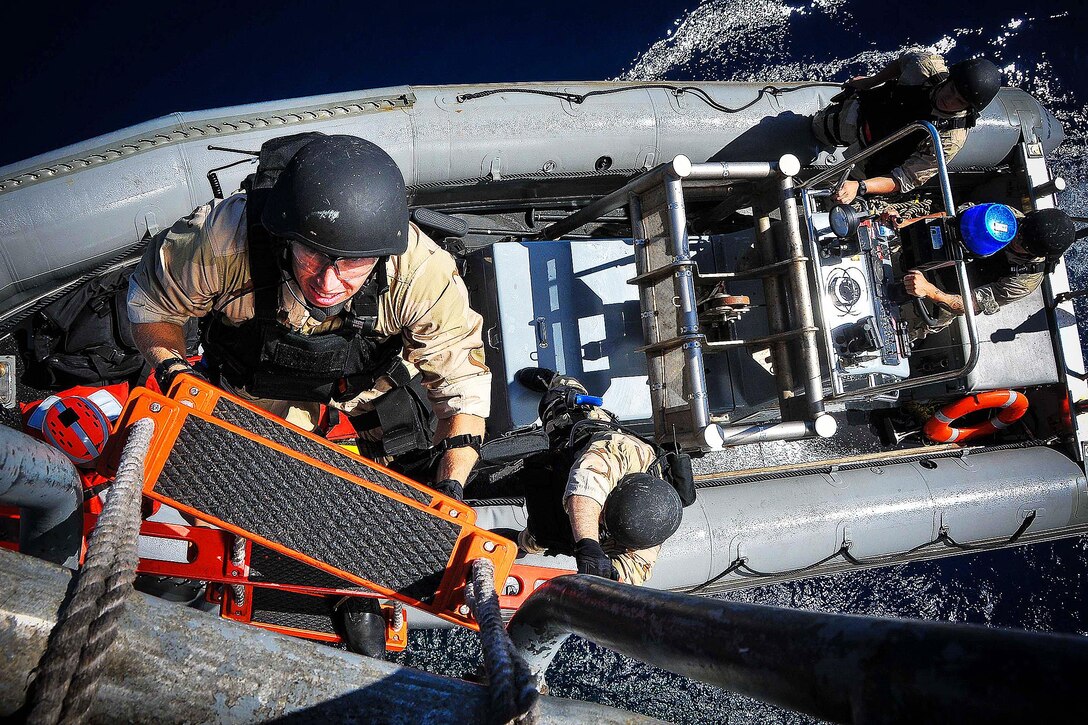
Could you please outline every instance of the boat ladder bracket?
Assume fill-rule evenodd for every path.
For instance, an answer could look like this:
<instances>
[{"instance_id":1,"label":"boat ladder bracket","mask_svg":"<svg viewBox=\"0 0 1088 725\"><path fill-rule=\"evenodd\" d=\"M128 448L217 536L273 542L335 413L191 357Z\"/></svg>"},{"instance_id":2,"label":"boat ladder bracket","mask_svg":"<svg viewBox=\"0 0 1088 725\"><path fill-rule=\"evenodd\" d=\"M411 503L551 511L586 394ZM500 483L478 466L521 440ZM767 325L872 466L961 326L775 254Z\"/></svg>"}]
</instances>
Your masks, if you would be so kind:
<instances>
[{"instance_id":1,"label":"boat ladder bracket","mask_svg":"<svg viewBox=\"0 0 1088 725\"><path fill-rule=\"evenodd\" d=\"M111 436L112 447L103 455L101 473L109 477L130 422L148 416L157 422L145 468L144 495L301 564L301 579L291 585L327 587L314 581L343 580L342 587L362 587L462 626L475 629L477 624L463 608L466 571L475 558L491 559L498 583L504 582L518 550L513 542L475 525L475 511L462 502L444 496L423 485L393 473L314 434L290 426L247 402L192 376L179 376L168 397L140 388L131 396L117 426L122 435ZM230 587L247 584L249 576L245 555L231 553L224 565ZM363 530L352 524L367 521Z\"/></svg>"}]
</instances>

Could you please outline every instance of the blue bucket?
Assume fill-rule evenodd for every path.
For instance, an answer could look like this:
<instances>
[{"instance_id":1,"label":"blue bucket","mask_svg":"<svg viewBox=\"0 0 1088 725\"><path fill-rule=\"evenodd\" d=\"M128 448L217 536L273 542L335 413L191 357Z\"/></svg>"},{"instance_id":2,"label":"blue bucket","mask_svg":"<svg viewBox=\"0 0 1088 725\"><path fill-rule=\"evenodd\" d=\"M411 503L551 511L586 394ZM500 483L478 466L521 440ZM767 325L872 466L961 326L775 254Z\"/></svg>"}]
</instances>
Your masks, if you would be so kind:
<instances>
[{"instance_id":1,"label":"blue bucket","mask_svg":"<svg viewBox=\"0 0 1088 725\"><path fill-rule=\"evenodd\" d=\"M1016 217L1012 209L1006 205L994 203L986 203L973 206L965 210L960 216L960 229L964 243L968 250L979 256L989 256L1004 248L1016 235L1018 226Z\"/></svg>"}]
</instances>

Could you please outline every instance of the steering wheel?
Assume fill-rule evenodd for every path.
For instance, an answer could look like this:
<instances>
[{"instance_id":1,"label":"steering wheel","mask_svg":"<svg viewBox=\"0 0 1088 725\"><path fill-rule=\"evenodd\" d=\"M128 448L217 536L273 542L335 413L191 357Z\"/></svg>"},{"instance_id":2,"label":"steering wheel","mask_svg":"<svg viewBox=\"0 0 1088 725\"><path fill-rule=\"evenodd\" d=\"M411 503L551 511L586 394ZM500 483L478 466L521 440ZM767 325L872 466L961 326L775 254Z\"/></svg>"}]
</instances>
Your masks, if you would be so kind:
<instances>
[{"instance_id":1,"label":"steering wheel","mask_svg":"<svg viewBox=\"0 0 1088 725\"><path fill-rule=\"evenodd\" d=\"M935 328L939 326L939 323L935 316L931 314L929 309L926 304L925 299L920 297L914 297L913 300L915 308L919 316L928 327Z\"/></svg>"}]
</instances>

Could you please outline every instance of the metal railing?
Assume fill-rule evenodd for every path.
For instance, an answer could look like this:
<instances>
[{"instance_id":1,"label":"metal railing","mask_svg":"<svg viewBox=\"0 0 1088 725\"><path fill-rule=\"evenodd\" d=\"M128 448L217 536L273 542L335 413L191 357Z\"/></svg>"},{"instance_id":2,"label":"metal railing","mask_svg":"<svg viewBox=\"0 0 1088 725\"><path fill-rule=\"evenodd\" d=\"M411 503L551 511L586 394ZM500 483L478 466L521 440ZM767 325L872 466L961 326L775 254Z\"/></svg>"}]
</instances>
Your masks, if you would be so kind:
<instances>
[{"instance_id":1,"label":"metal railing","mask_svg":"<svg viewBox=\"0 0 1088 725\"><path fill-rule=\"evenodd\" d=\"M956 244L950 245L959 294L964 302L964 315L960 317L962 336L968 338L964 365L957 369L848 392L837 391L828 399L839 401L874 398L888 393L944 382L968 375L977 364L980 350L978 328L972 293L961 251ZM906 126L888 137L870 146L860 153L833 166L808 180L799 187L807 218L810 197L824 182L842 175L862 161L889 145L920 131L927 133L937 161L937 173L944 209L950 215L956 213L945 158L938 131L930 122L920 121ZM821 327L825 330L824 345L828 360L834 360L834 355L825 320L821 319ZM810 224L809 235L809 253L815 260L820 255L815 236Z\"/></svg>"},{"instance_id":2,"label":"metal railing","mask_svg":"<svg viewBox=\"0 0 1088 725\"><path fill-rule=\"evenodd\" d=\"M620 208L627 207L636 240L649 238L641 223L641 197L660 188L666 217L663 233L653 237L666 240L664 263L647 268L642 254L636 251L636 276L628 282L639 286L646 345L639 349L650 357L649 374L651 393L666 389L653 359L679 348L682 352L691 440L702 448L719 449L725 441L757 435L762 439L793 439L828 430L828 426L813 426L822 415L824 394L817 339L807 268L810 258L806 256L797 218L797 202L793 177L801 170L797 158L787 154L775 162L711 162L694 164L683 155L633 178L624 186L537 232L537 238L555 240ZM789 248L786 258L743 273L711 274L705 281L718 281L782 275L788 282L792 311L799 321L797 330L786 329L783 314L764 341L775 346L782 383L793 379L784 342L797 337L801 353L797 373L804 386L811 420L793 425L762 427L757 432L750 426L724 428L711 420L703 360L704 352L735 346L710 344L701 331L695 295L695 265L689 249L683 186L685 182L764 182L776 185ZM673 276L678 280L673 298L678 317L675 327L660 341L648 321L658 313L648 286ZM655 427L667 427L666 415L677 415L677 411L655 403ZM736 341L736 345L752 345L759 341Z\"/></svg>"}]
</instances>

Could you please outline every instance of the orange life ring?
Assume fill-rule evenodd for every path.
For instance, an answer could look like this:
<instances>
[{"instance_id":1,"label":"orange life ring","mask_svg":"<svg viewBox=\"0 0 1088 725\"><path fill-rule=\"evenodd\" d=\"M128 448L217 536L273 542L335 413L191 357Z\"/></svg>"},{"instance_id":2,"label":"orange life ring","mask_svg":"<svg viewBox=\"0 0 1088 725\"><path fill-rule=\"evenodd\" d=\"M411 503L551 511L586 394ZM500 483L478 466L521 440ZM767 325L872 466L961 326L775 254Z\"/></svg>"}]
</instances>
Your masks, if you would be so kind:
<instances>
[{"instance_id":1,"label":"orange life ring","mask_svg":"<svg viewBox=\"0 0 1088 725\"><path fill-rule=\"evenodd\" d=\"M924 425L923 432L929 439L940 443L955 442L962 442L978 437L991 434L1006 427L1023 416L1027 410L1029 404L1026 396L1019 392L1011 390L997 390L974 394L945 406L936 412ZM987 408L996 408L1000 409L997 415L989 420L971 427L957 428L952 426L955 420L969 413Z\"/></svg>"}]
</instances>

